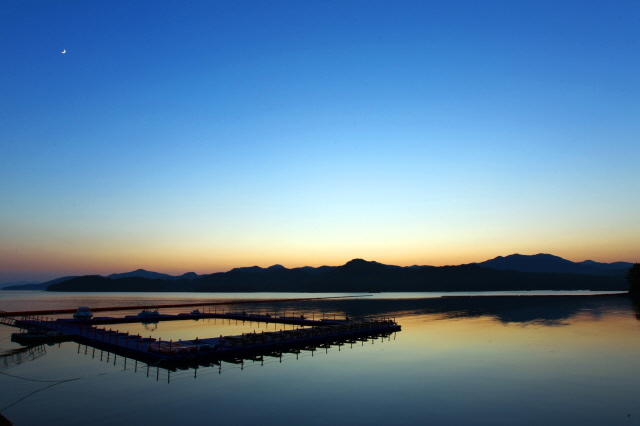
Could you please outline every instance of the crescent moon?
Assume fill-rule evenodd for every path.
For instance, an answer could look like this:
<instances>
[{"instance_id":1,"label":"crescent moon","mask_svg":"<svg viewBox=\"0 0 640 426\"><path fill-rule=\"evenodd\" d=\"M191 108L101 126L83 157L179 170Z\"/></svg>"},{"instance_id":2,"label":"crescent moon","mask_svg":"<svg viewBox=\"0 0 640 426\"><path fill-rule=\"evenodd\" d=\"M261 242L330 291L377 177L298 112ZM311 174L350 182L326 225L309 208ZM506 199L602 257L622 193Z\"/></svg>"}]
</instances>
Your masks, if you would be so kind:
<instances>
[{"instance_id":1,"label":"crescent moon","mask_svg":"<svg viewBox=\"0 0 640 426\"><path fill-rule=\"evenodd\" d=\"M60 53L65 54L66 53L66 49L65 49Z\"/></svg>"}]
</instances>

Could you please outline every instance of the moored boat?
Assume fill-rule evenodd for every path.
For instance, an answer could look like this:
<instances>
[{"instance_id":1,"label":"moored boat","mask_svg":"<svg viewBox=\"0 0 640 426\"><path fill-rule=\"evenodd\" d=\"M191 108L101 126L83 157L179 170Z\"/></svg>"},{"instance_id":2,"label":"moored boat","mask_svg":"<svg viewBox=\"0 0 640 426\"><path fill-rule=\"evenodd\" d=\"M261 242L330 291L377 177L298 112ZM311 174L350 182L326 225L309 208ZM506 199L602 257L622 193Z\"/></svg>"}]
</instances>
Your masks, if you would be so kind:
<instances>
[{"instance_id":1,"label":"moored boat","mask_svg":"<svg viewBox=\"0 0 640 426\"><path fill-rule=\"evenodd\" d=\"M89 307L79 307L77 311L73 314L73 318L76 319L91 319L93 316L93 314Z\"/></svg>"},{"instance_id":2,"label":"moored boat","mask_svg":"<svg viewBox=\"0 0 640 426\"><path fill-rule=\"evenodd\" d=\"M142 316L146 317L151 316L157 316L159 315L158 308L154 306L152 306L141 311L138 315L138 316Z\"/></svg>"}]
</instances>

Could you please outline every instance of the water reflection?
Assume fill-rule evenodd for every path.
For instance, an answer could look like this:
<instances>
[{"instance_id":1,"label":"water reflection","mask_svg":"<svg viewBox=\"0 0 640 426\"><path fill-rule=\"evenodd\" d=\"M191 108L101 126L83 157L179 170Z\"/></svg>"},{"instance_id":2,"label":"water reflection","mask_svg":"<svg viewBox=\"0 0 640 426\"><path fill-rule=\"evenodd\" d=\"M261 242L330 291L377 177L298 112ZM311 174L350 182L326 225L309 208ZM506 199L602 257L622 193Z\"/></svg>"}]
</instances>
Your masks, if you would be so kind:
<instances>
[{"instance_id":1,"label":"water reflection","mask_svg":"<svg viewBox=\"0 0 640 426\"><path fill-rule=\"evenodd\" d=\"M47 354L46 345L39 345L37 346L32 346L14 349L5 352L0 355L0 366L5 369L19 365L25 362L33 361Z\"/></svg>"},{"instance_id":2,"label":"water reflection","mask_svg":"<svg viewBox=\"0 0 640 426\"><path fill-rule=\"evenodd\" d=\"M149 332L153 332L157 330L159 322L160 321L154 321L152 322L142 322L141 324L144 330Z\"/></svg>"},{"instance_id":3,"label":"water reflection","mask_svg":"<svg viewBox=\"0 0 640 426\"><path fill-rule=\"evenodd\" d=\"M370 344L390 342L396 339L396 332L373 332L357 336L349 337L336 337L311 344L290 344L272 348L254 350L243 355L235 354L235 356L215 356L215 358L176 362L165 362L150 364L130 356L126 356L121 353L105 350L88 345L78 344L77 354L88 356L93 360L107 363L119 368L124 371L142 372L147 378L151 377L158 381L164 381L168 383L187 376L195 378L213 373L221 374L226 370L238 368L243 371L246 367L255 365L264 366L275 362L280 363L287 360L297 360L301 357L313 357L319 354L329 355L331 349L339 352L346 349L355 349L366 344ZM25 348L25 352L33 353L33 348ZM37 352L43 356L47 351Z\"/></svg>"},{"instance_id":4,"label":"water reflection","mask_svg":"<svg viewBox=\"0 0 640 426\"><path fill-rule=\"evenodd\" d=\"M502 323L533 324L552 327L566 325L568 320L578 315L586 315L596 321L605 313L616 311L627 311L631 302L627 296L615 296L526 296L519 297L507 296L459 297L424 298L418 299L371 299L367 300L349 299L341 300L300 302L296 304L297 309L303 309L321 311L327 315L349 316L354 318L368 316L407 317L405 316L438 315L444 319L488 317ZM636 313L640 312L639 302L634 302ZM294 307L285 305L288 310ZM278 308L285 309L281 303Z\"/></svg>"},{"instance_id":5,"label":"water reflection","mask_svg":"<svg viewBox=\"0 0 640 426\"><path fill-rule=\"evenodd\" d=\"M639 321L640 321L640 298L632 298L632 305L635 312L636 319Z\"/></svg>"},{"instance_id":6,"label":"water reflection","mask_svg":"<svg viewBox=\"0 0 640 426\"><path fill-rule=\"evenodd\" d=\"M632 425L640 415L637 401L640 379L637 366L640 349L640 324L637 320L640 307L625 297L543 298L501 298L443 299L380 299L292 303L285 307L299 312L352 317L375 315L395 317L404 331L377 340L317 346L313 351L297 348L202 364L177 366L173 370L146 364L115 354L72 343L50 348L37 361L11 365L10 376L0 375L0 408L13 405L2 413L16 424L84 424L89 417L93 426L109 426L115 424L153 424L202 423L204 419L237 426L253 425L267 422L282 425L316 425L349 423L372 426L396 424L535 426L542 424L573 425ZM164 339L188 333L208 337L223 326L220 320L192 322L160 322L158 330ZM252 331L257 325L225 322L230 335ZM21 399L46 385L32 380L60 382L83 377ZM0 336L0 347L10 347L9 341ZM272 305L282 311L284 304Z\"/></svg>"},{"instance_id":7,"label":"water reflection","mask_svg":"<svg viewBox=\"0 0 640 426\"><path fill-rule=\"evenodd\" d=\"M169 321L172 327L184 337L195 328L203 332L202 324L206 326L206 330L219 330L225 327L249 327L255 324L272 325L281 328L280 332L243 332L241 336L224 336L190 340L176 339L162 342L174 356L166 357L160 356L160 339L142 337L138 334L116 330L99 329L82 323L69 326L69 339L78 343L78 354L84 344L84 355L90 353L94 359L99 355L98 360L115 361L119 358L124 359L125 371L128 359L134 362L136 372L139 362L147 364L147 371L151 364L158 369L173 371L191 369L197 369L217 364L221 373L223 363L244 365L245 360L258 361L264 366L264 357L278 357L281 363L284 354L296 354L296 360L302 351L310 352L312 358L317 350L324 349L326 354L329 348L347 345L352 348L354 344L387 339L401 328L387 319L369 322L348 322L344 320L316 321L316 326L308 328L303 316L293 318L285 317L261 319L244 314L238 318L204 318L201 324L189 319ZM156 331L162 319L133 323L126 317L119 326L140 326L148 332ZM13 338L27 333L13 333L11 340L26 346L42 343L49 336L38 334L39 342L35 338L22 340ZM116 319L97 318L96 321L115 321ZM26 348L12 352L20 353L31 348ZM157 349L152 351L153 344L157 344ZM291 326L291 331L281 330ZM156 342L149 345L150 340Z\"/></svg>"}]
</instances>

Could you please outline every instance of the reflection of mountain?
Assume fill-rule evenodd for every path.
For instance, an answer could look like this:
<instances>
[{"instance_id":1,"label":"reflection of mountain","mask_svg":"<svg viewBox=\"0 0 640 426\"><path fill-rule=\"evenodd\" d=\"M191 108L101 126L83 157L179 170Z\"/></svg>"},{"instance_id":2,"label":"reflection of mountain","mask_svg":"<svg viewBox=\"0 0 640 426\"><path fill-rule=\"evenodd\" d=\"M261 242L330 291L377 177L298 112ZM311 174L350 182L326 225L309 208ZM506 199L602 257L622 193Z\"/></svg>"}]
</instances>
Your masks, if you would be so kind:
<instances>
[{"instance_id":1,"label":"reflection of mountain","mask_svg":"<svg viewBox=\"0 0 640 426\"><path fill-rule=\"evenodd\" d=\"M596 319L606 312L625 310L629 309L632 300L627 297L608 296L483 296L481 297L450 297L423 299L340 299L290 303L266 304L254 305L256 310L318 312L336 313L338 317L347 315L352 318L364 316L387 316L391 317L436 314L449 318L460 318L488 316L505 323L535 323L541 325L560 325L577 314L587 314ZM247 310L252 308L247 306Z\"/></svg>"}]
</instances>

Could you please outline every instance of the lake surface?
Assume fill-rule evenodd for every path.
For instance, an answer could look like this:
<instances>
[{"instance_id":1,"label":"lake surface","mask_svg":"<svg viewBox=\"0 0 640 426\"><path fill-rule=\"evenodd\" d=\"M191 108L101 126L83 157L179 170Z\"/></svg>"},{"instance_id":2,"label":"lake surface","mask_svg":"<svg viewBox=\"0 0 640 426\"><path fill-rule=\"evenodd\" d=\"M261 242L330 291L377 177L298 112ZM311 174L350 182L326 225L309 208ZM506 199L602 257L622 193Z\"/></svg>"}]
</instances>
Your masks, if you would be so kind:
<instances>
[{"instance_id":1,"label":"lake surface","mask_svg":"<svg viewBox=\"0 0 640 426\"><path fill-rule=\"evenodd\" d=\"M0 325L0 413L16 426L41 424L54 425L141 425L209 424L232 425L320 425L335 424L368 425L424 424L439 425L640 425L640 308L625 297L438 297L444 294L396 294L382 293L360 298L265 303L224 307L256 312L303 313L308 316L355 316L382 315L395 317L403 330L384 338L255 360L171 372L71 342L33 348L27 352L15 353L21 346L10 341L10 334L18 330ZM325 294L64 293L0 291L0 310L11 311L60 308L114 306L295 297L321 297ZM284 329L284 325L214 320L208 320L116 325L121 330L174 340L230 335L256 330ZM189 308L172 308L162 313L187 312ZM138 312L122 311L103 315L122 316Z\"/></svg>"}]
</instances>

